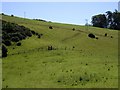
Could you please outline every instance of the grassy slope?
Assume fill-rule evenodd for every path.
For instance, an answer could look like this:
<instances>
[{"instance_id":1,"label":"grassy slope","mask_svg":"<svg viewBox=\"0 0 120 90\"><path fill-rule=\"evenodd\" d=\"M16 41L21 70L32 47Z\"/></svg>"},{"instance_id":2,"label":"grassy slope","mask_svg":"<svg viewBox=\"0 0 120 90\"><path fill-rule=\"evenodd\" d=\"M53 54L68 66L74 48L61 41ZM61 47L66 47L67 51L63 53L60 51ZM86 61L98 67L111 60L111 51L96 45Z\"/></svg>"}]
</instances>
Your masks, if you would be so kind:
<instances>
[{"instance_id":1,"label":"grassy slope","mask_svg":"<svg viewBox=\"0 0 120 90\"><path fill-rule=\"evenodd\" d=\"M87 28L88 27L66 24L55 23L47 22L43 22L32 20L15 17L3 16L3 20L9 21L12 22L20 24L18 25L23 25L35 31L43 34L43 38L39 39L34 36L32 36L32 37L22 41L22 46L18 47L13 45L13 46L8 47L9 51L8 53L9 55L8 57L3 59L3 87L28 87L32 88L41 87L48 87L46 88L55 87L78 87L82 88L87 87L91 88L98 87L118 87L118 31L111 30L92 27L89 27L88 31ZM98 40L94 39L90 39L87 35L91 32L97 35L99 39ZM51 45L59 49L56 50L50 51L46 50L48 45ZM52 30L48 28L51 24L52 25L54 29L52 29ZM23 52L25 51L26 53L15 54L13 53L19 52ZM105 33L109 33L107 37L103 37ZM74 31L72 31L72 27L73 28L77 29ZM81 76L82 80L80 82L80 78ZM75 46L75 48L74 49L71 47ZM11 48L15 47L15 49L14 50ZM110 36L114 36L111 39ZM13 54L15 55L10 55Z\"/></svg>"}]
</instances>

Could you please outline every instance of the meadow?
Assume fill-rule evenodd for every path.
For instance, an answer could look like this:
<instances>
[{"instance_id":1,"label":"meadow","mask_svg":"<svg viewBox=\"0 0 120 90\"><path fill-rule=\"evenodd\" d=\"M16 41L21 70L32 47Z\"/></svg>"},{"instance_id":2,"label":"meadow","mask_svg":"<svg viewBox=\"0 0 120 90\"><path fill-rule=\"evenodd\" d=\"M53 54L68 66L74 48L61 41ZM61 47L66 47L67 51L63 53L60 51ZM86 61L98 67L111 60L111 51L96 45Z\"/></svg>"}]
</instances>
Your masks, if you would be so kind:
<instances>
[{"instance_id":1,"label":"meadow","mask_svg":"<svg viewBox=\"0 0 120 90\"><path fill-rule=\"evenodd\" d=\"M43 34L42 38L37 38L37 37L33 35L33 36L21 41L22 45L20 46L16 46L13 44L12 46L8 46L8 56L2 59L2 87L5 88L118 88L118 34L119 30L113 30L100 28L89 26L90 27L82 26L78 25L66 24L51 22L46 22L27 19L22 18L18 17L13 17L4 15L3 17L2 15L2 20L3 20L19 24L29 28L34 31ZM99 39L88 37L88 33L93 33ZM48 46L51 46L55 49L51 50L48 50ZM53 29L49 29L49 25L53 27ZM107 36L105 36L105 33L107 33ZM72 29L75 28L75 30Z\"/></svg>"}]
</instances>

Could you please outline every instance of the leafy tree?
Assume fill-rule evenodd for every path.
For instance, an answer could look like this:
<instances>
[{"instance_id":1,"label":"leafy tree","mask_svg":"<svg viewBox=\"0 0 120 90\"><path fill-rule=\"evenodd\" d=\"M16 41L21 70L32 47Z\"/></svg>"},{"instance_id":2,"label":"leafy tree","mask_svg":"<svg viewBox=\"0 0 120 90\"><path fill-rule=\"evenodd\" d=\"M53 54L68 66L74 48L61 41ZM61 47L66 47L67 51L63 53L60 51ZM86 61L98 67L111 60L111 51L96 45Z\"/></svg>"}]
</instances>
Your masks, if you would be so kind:
<instances>
[{"instance_id":1,"label":"leafy tree","mask_svg":"<svg viewBox=\"0 0 120 90\"><path fill-rule=\"evenodd\" d=\"M116 9L114 12L108 11L107 10L106 14L102 14L96 15L92 17L92 22L93 26L97 27L106 28L118 30L120 30L120 11L119 13Z\"/></svg>"},{"instance_id":2,"label":"leafy tree","mask_svg":"<svg viewBox=\"0 0 120 90\"><path fill-rule=\"evenodd\" d=\"M107 23L107 27L110 28L110 26L113 24L113 20L112 19L113 15L111 11L107 11L106 13Z\"/></svg>"},{"instance_id":3,"label":"leafy tree","mask_svg":"<svg viewBox=\"0 0 120 90\"><path fill-rule=\"evenodd\" d=\"M96 15L92 17L92 22L93 26L98 27L105 28L107 23L106 20L106 16L103 14L98 14L100 15Z\"/></svg>"}]
</instances>

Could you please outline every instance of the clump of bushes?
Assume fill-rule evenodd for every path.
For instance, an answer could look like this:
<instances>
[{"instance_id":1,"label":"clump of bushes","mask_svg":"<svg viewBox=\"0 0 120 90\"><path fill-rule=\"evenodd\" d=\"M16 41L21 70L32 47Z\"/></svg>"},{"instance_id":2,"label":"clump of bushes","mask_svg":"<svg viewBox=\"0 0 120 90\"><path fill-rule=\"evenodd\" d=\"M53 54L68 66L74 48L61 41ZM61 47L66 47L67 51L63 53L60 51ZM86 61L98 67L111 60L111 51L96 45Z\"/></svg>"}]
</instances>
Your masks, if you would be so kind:
<instances>
[{"instance_id":1,"label":"clump of bushes","mask_svg":"<svg viewBox=\"0 0 120 90\"><path fill-rule=\"evenodd\" d=\"M49 26L49 29L53 29L53 27L51 26Z\"/></svg>"},{"instance_id":2,"label":"clump of bushes","mask_svg":"<svg viewBox=\"0 0 120 90\"><path fill-rule=\"evenodd\" d=\"M41 38L41 34L40 35L39 33L38 38Z\"/></svg>"},{"instance_id":3,"label":"clump of bushes","mask_svg":"<svg viewBox=\"0 0 120 90\"><path fill-rule=\"evenodd\" d=\"M13 13L11 16L12 17L14 17Z\"/></svg>"},{"instance_id":4,"label":"clump of bushes","mask_svg":"<svg viewBox=\"0 0 120 90\"><path fill-rule=\"evenodd\" d=\"M98 39L98 37L95 38Z\"/></svg>"},{"instance_id":5,"label":"clump of bushes","mask_svg":"<svg viewBox=\"0 0 120 90\"><path fill-rule=\"evenodd\" d=\"M21 46L21 42L19 42L15 45L20 46Z\"/></svg>"},{"instance_id":6,"label":"clump of bushes","mask_svg":"<svg viewBox=\"0 0 120 90\"><path fill-rule=\"evenodd\" d=\"M48 46L48 50L53 50L53 47L52 46Z\"/></svg>"},{"instance_id":7,"label":"clump of bushes","mask_svg":"<svg viewBox=\"0 0 120 90\"><path fill-rule=\"evenodd\" d=\"M10 46L11 45L11 41L7 40L2 42L3 43L7 46Z\"/></svg>"},{"instance_id":8,"label":"clump of bushes","mask_svg":"<svg viewBox=\"0 0 120 90\"><path fill-rule=\"evenodd\" d=\"M107 36L107 33L105 33L105 36Z\"/></svg>"},{"instance_id":9,"label":"clump of bushes","mask_svg":"<svg viewBox=\"0 0 120 90\"><path fill-rule=\"evenodd\" d=\"M30 29L23 26L19 26L18 24L13 23L4 21L4 20L0 20L1 21L2 21L2 39L3 41L7 41L8 44L8 39L11 43L11 41L14 42L20 42L18 41L28 38L26 37L31 37L33 35L37 35L39 39L42 35L43 34L36 33L35 31L31 30ZM6 43L5 44L6 46Z\"/></svg>"},{"instance_id":10,"label":"clump of bushes","mask_svg":"<svg viewBox=\"0 0 120 90\"><path fill-rule=\"evenodd\" d=\"M72 47L75 48L75 46Z\"/></svg>"},{"instance_id":11,"label":"clump of bushes","mask_svg":"<svg viewBox=\"0 0 120 90\"><path fill-rule=\"evenodd\" d=\"M75 28L71 29L74 31L75 31Z\"/></svg>"},{"instance_id":12,"label":"clump of bushes","mask_svg":"<svg viewBox=\"0 0 120 90\"><path fill-rule=\"evenodd\" d=\"M113 36L110 37L113 38Z\"/></svg>"},{"instance_id":13,"label":"clump of bushes","mask_svg":"<svg viewBox=\"0 0 120 90\"><path fill-rule=\"evenodd\" d=\"M87 37L94 38L95 38L95 35L91 33L87 35L89 36Z\"/></svg>"},{"instance_id":14,"label":"clump of bushes","mask_svg":"<svg viewBox=\"0 0 120 90\"><path fill-rule=\"evenodd\" d=\"M3 21L5 20L0 20L1 23L2 21L2 42L5 46L1 46L3 47L3 51L6 51L4 49L6 45L7 46L13 45L12 44L12 42L15 42L17 46L21 46L21 45L20 41L27 38L28 37L32 37L30 36L35 35L39 37L37 38L42 38L40 37L44 34L40 34L32 30L30 30L30 29L23 26L21 26L17 24L9 22ZM3 54L3 56L7 56L7 54ZM13 16L15 15L10 15ZM4 53L6 52L1 52Z\"/></svg>"},{"instance_id":15,"label":"clump of bushes","mask_svg":"<svg viewBox=\"0 0 120 90\"><path fill-rule=\"evenodd\" d=\"M20 41L18 40L20 39L16 36L14 37L13 38L12 36L11 41L16 42Z\"/></svg>"},{"instance_id":16,"label":"clump of bushes","mask_svg":"<svg viewBox=\"0 0 120 90\"><path fill-rule=\"evenodd\" d=\"M5 45L2 45L2 57L7 57L7 53L8 51Z\"/></svg>"},{"instance_id":17,"label":"clump of bushes","mask_svg":"<svg viewBox=\"0 0 120 90\"><path fill-rule=\"evenodd\" d=\"M32 34L35 35L35 31L31 31Z\"/></svg>"},{"instance_id":18,"label":"clump of bushes","mask_svg":"<svg viewBox=\"0 0 120 90\"><path fill-rule=\"evenodd\" d=\"M4 13L1 14L4 15Z\"/></svg>"}]
</instances>

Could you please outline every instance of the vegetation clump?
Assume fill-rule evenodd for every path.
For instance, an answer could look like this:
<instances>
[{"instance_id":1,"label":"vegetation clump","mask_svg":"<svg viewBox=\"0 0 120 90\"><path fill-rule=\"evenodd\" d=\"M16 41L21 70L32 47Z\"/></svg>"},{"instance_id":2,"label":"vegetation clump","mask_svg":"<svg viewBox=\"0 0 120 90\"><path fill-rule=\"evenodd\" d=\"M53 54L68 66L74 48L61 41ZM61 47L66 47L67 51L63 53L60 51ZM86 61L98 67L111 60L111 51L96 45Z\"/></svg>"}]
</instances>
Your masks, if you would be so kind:
<instances>
[{"instance_id":1,"label":"vegetation clump","mask_svg":"<svg viewBox=\"0 0 120 90\"><path fill-rule=\"evenodd\" d=\"M48 50L53 50L53 47L52 46L48 46Z\"/></svg>"},{"instance_id":2,"label":"vegetation clump","mask_svg":"<svg viewBox=\"0 0 120 90\"><path fill-rule=\"evenodd\" d=\"M74 31L75 31L75 28L71 29Z\"/></svg>"},{"instance_id":3,"label":"vegetation clump","mask_svg":"<svg viewBox=\"0 0 120 90\"><path fill-rule=\"evenodd\" d=\"M95 38L95 35L91 33L87 35L89 36L87 37L94 38Z\"/></svg>"},{"instance_id":4,"label":"vegetation clump","mask_svg":"<svg viewBox=\"0 0 120 90\"><path fill-rule=\"evenodd\" d=\"M13 13L11 16L12 17L14 17Z\"/></svg>"},{"instance_id":5,"label":"vegetation clump","mask_svg":"<svg viewBox=\"0 0 120 90\"><path fill-rule=\"evenodd\" d=\"M105 33L105 36L107 36L107 33Z\"/></svg>"},{"instance_id":6,"label":"vegetation clump","mask_svg":"<svg viewBox=\"0 0 120 90\"><path fill-rule=\"evenodd\" d=\"M104 14L100 14L92 16L92 23L94 27L107 28L109 29L120 30L120 11L119 13L116 9L114 12L108 11Z\"/></svg>"},{"instance_id":7,"label":"vegetation clump","mask_svg":"<svg viewBox=\"0 0 120 90\"><path fill-rule=\"evenodd\" d=\"M11 45L11 41L9 40L5 40L7 41L2 41L2 44L3 42L6 46L10 46Z\"/></svg>"},{"instance_id":8,"label":"vegetation clump","mask_svg":"<svg viewBox=\"0 0 120 90\"><path fill-rule=\"evenodd\" d=\"M21 46L21 42L19 42L15 45L20 46Z\"/></svg>"},{"instance_id":9,"label":"vegetation clump","mask_svg":"<svg viewBox=\"0 0 120 90\"><path fill-rule=\"evenodd\" d=\"M51 26L49 26L49 29L53 29L53 27Z\"/></svg>"},{"instance_id":10,"label":"vegetation clump","mask_svg":"<svg viewBox=\"0 0 120 90\"><path fill-rule=\"evenodd\" d=\"M21 46L21 42L18 41L20 41L27 38L27 37L31 37L33 35L37 35L39 39L40 38L42 38L40 37L44 34L40 34L32 30L30 30L30 29L23 26L21 26L15 23L7 22L3 20L0 20L2 23L2 42L4 45L6 45L1 47L3 47L3 51L2 54L3 52L3 57L7 57L7 53L5 52L7 52L5 48L7 48L5 46L10 46L12 45L12 42L16 43L17 46ZM11 15L12 17L15 15Z\"/></svg>"},{"instance_id":11,"label":"vegetation clump","mask_svg":"<svg viewBox=\"0 0 120 90\"><path fill-rule=\"evenodd\" d=\"M95 38L98 39L98 37Z\"/></svg>"},{"instance_id":12,"label":"vegetation clump","mask_svg":"<svg viewBox=\"0 0 120 90\"><path fill-rule=\"evenodd\" d=\"M8 51L5 45L2 45L2 57L7 57L7 53Z\"/></svg>"}]
</instances>

